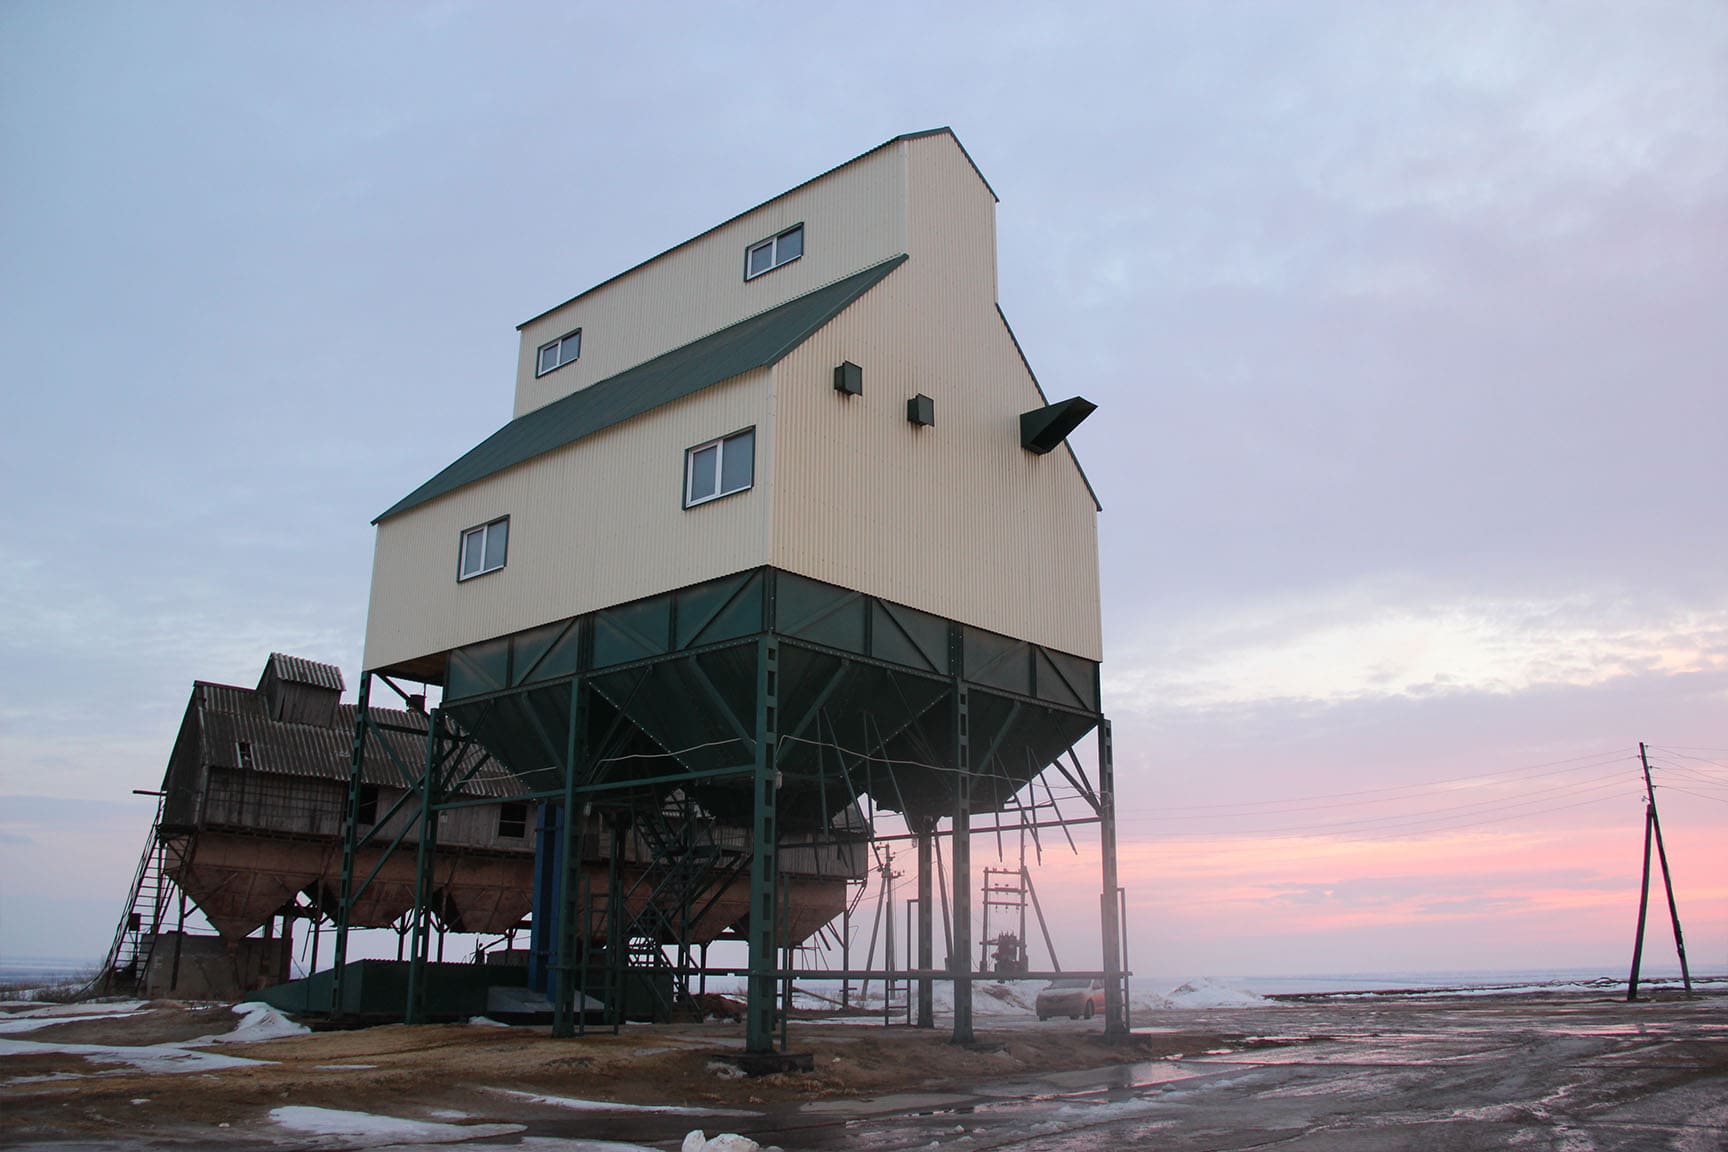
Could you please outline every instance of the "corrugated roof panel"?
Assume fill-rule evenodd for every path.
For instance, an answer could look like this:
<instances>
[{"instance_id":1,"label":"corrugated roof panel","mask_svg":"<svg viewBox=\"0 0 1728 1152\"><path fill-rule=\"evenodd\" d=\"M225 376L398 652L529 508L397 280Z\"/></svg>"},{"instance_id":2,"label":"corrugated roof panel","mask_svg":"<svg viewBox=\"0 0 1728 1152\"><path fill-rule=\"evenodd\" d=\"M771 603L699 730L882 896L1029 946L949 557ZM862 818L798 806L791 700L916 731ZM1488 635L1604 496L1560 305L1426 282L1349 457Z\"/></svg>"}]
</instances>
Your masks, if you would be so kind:
<instances>
[{"instance_id":1,"label":"corrugated roof panel","mask_svg":"<svg viewBox=\"0 0 1728 1152\"><path fill-rule=\"evenodd\" d=\"M340 667L282 653L270 653L267 670L274 672L276 678L284 682L304 684L342 692L345 686Z\"/></svg>"},{"instance_id":2,"label":"corrugated roof panel","mask_svg":"<svg viewBox=\"0 0 1728 1152\"><path fill-rule=\"evenodd\" d=\"M907 260L903 254L683 346L514 419L379 516L374 524L466 485L754 369L772 366Z\"/></svg>"},{"instance_id":3,"label":"corrugated roof panel","mask_svg":"<svg viewBox=\"0 0 1728 1152\"><path fill-rule=\"evenodd\" d=\"M338 706L335 727L271 720L264 697L251 689L205 683L199 684L203 764L210 766L242 768L262 774L322 779L346 784L349 778L352 741L357 705ZM419 734L372 730L362 775L366 783L402 788L402 777L379 742L385 742L412 774L422 772L425 761L425 733L430 720L425 714L375 707L370 710L374 721L417 729ZM501 765L491 761L459 790L467 796L502 798L517 794L521 787ZM480 749L467 750L454 776L458 779L485 756Z\"/></svg>"}]
</instances>

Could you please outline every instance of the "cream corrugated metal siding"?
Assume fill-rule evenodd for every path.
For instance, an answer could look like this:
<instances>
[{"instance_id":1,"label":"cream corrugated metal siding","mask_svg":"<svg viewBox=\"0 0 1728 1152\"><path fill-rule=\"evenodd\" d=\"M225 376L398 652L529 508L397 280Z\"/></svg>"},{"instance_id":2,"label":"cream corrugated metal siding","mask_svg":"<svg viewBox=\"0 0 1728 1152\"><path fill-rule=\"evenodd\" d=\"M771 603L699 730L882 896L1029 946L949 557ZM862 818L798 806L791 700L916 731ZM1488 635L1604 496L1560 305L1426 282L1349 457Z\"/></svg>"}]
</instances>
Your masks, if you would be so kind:
<instances>
[{"instance_id":1,"label":"cream corrugated metal siding","mask_svg":"<svg viewBox=\"0 0 1728 1152\"><path fill-rule=\"evenodd\" d=\"M878 149L572 300L523 326L514 412L517 416L662 353L905 251L904 227L904 144ZM746 282L743 278L746 247L801 222L805 227L802 258ZM583 333L579 360L536 379L537 347L579 327Z\"/></svg>"},{"instance_id":2,"label":"cream corrugated metal siding","mask_svg":"<svg viewBox=\"0 0 1728 1152\"><path fill-rule=\"evenodd\" d=\"M994 201L951 136L909 141L908 262L777 366L774 439L777 476L773 564L1097 661L1101 653L1095 504L1068 452L1034 456L1019 445L1018 415L1043 403L995 305ZM846 359L864 367L864 395L849 399L832 390L832 368ZM935 399L935 426L919 428L906 421L905 401L920 391Z\"/></svg>"},{"instance_id":3,"label":"cream corrugated metal siding","mask_svg":"<svg viewBox=\"0 0 1728 1152\"><path fill-rule=\"evenodd\" d=\"M526 324L516 406L519 413L903 252L911 258L784 359L409 508L379 523L365 656L367 669L391 667L474 642L767 563L1086 657L1100 658L1096 523L1091 495L1068 451L1035 457L1019 446L1018 416L1043 402L995 306L994 197L951 134L896 140ZM686 511L681 502L684 449L752 425L757 429L754 490ZM509 515L509 562L500 572L456 581L459 532ZM807 229L803 258L749 283L742 281L745 246L802 220ZM584 329L582 360L535 382L532 356L538 344L578 325ZM864 396L849 400L832 390L832 369L844 359L864 366ZM905 401L919 391L936 398L936 426L916 429L905 418Z\"/></svg>"},{"instance_id":4,"label":"cream corrugated metal siding","mask_svg":"<svg viewBox=\"0 0 1728 1152\"><path fill-rule=\"evenodd\" d=\"M767 563L772 482L769 369L747 373L396 515L378 524L364 666L375 669ZM757 429L754 488L687 510L681 506L685 449L753 425ZM461 531L509 515L508 561L502 570L457 582L458 546Z\"/></svg>"}]
</instances>

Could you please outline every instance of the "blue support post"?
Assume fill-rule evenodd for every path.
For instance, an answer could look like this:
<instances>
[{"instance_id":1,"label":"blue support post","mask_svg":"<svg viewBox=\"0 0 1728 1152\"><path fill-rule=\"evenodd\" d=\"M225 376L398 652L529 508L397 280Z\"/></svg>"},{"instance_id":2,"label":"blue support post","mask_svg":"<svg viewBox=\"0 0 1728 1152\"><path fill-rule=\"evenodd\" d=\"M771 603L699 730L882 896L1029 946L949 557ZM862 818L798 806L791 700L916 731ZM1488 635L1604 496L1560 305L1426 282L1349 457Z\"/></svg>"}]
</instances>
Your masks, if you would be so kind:
<instances>
[{"instance_id":1,"label":"blue support post","mask_svg":"<svg viewBox=\"0 0 1728 1152\"><path fill-rule=\"evenodd\" d=\"M529 987L551 998L556 991L552 979L553 965L557 957L557 898L560 869L561 831L564 809L560 803L547 802L540 805L535 837L529 968Z\"/></svg>"}]
</instances>

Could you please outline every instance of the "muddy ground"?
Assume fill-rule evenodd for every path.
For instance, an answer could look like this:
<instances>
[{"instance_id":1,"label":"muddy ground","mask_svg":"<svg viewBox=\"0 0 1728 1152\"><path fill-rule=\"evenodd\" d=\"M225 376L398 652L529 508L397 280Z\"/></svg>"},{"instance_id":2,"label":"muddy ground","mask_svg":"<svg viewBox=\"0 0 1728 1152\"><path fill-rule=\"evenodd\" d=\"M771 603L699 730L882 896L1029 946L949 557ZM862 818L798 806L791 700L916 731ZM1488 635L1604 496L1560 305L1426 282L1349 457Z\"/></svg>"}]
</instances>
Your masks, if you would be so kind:
<instances>
[{"instance_id":1,"label":"muddy ground","mask_svg":"<svg viewBox=\"0 0 1728 1152\"><path fill-rule=\"evenodd\" d=\"M473 1025L387 1026L286 1037L259 1043L226 1043L203 1050L270 1063L211 1072L141 1073L98 1054L0 1054L0 1133L10 1142L104 1137L150 1129L167 1134L224 1123L245 1126L282 1103L414 1117L455 1110L490 1119L506 1118L516 1101L491 1089L640 1104L742 1108L796 1104L810 1100L956 1088L975 1080L1147 1060L1228 1037L1134 1037L1125 1042L1106 1041L1099 1027L982 1032L974 1048L955 1048L946 1033L882 1027L874 1022L794 1024L792 1049L814 1056L813 1073L735 1077L715 1058L743 1050L743 1028L737 1024L631 1025L617 1036L602 1028L575 1040L554 1040L547 1029ZM53 1024L17 1038L45 1044L136 1046L170 1044L226 1031L236 1022L228 1007L155 1002L134 1016Z\"/></svg>"},{"instance_id":2,"label":"muddy ground","mask_svg":"<svg viewBox=\"0 0 1728 1152\"><path fill-rule=\"evenodd\" d=\"M862 1021L793 1024L791 1049L814 1056L814 1073L741 1078L715 1057L742 1049L742 1028L732 1024L640 1026L557 1041L544 1029L477 1025L387 1026L188 1049L264 1063L174 1072L128 1067L127 1051L175 1053L171 1045L232 1029L237 1019L227 1007L159 1003L118 1018L74 1020L0 1037L31 1044L0 1045L0 1145L61 1148L234 1147L310 1148L409 1147L374 1135L308 1134L281 1127L271 1111L295 1105L473 1128L487 1146L566 1147L573 1136L674 1149L689 1127L750 1132L781 1147L1128 1148L1155 1132L1159 1147L1250 1148L1271 1138L1297 1148L1459 1147L1728 1148L1728 997L1627 1005L1604 998L1394 1000L1158 1013L1128 1040L1107 1040L1097 1022L984 1018L974 1047L955 1047L947 1035ZM597 1109L580 1101L697 1109L690 1114ZM1411 1116L1464 1142L1414 1139ZM107 1045L95 1054L38 1051L36 1045ZM1634 1108L1637 1123L1612 1121L1614 1109Z\"/></svg>"}]
</instances>

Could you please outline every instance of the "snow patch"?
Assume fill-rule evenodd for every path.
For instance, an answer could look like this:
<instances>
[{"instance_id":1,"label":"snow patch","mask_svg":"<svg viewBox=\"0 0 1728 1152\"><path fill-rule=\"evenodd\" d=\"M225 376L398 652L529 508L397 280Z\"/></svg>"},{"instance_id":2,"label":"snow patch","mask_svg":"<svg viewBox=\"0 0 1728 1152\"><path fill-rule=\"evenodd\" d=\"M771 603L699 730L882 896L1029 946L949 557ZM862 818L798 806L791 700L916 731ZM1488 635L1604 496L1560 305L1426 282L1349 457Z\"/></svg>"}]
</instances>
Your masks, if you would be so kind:
<instances>
[{"instance_id":1,"label":"snow patch","mask_svg":"<svg viewBox=\"0 0 1728 1152\"><path fill-rule=\"evenodd\" d=\"M242 1017L240 1023L230 1032L224 1035L187 1042L191 1044L214 1043L251 1043L310 1033L310 1028L292 1021L272 1006L259 1002L244 1002L233 1005L232 1011Z\"/></svg>"},{"instance_id":2,"label":"snow patch","mask_svg":"<svg viewBox=\"0 0 1728 1152\"><path fill-rule=\"evenodd\" d=\"M468 1019L467 1023L474 1026L493 1027L502 1027L507 1028L509 1025L495 1019L482 1015L478 1015Z\"/></svg>"},{"instance_id":3,"label":"snow patch","mask_svg":"<svg viewBox=\"0 0 1728 1152\"><path fill-rule=\"evenodd\" d=\"M761 1147L755 1140L733 1133L718 1134L711 1138L706 1138L703 1130L697 1129L687 1133L681 1146L681 1152L756 1152Z\"/></svg>"},{"instance_id":4,"label":"snow patch","mask_svg":"<svg viewBox=\"0 0 1728 1152\"><path fill-rule=\"evenodd\" d=\"M583 1111L641 1112L677 1115L752 1116L754 1112L729 1109L664 1105L642 1105L538 1094L515 1090L492 1088L492 1092L533 1103Z\"/></svg>"},{"instance_id":5,"label":"snow patch","mask_svg":"<svg viewBox=\"0 0 1728 1152\"><path fill-rule=\"evenodd\" d=\"M497 1124L460 1125L433 1121L411 1120L368 1113L307 1106L285 1106L272 1109L268 1116L276 1124L293 1132L319 1137L339 1138L344 1147L363 1147L414 1142L425 1144L457 1143L475 1139L513 1135L525 1131L525 1125Z\"/></svg>"},{"instance_id":6,"label":"snow patch","mask_svg":"<svg viewBox=\"0 0 1728 1152\"><path fill-rule=\"evenodd\" d=\"M1275 1003L1255 993L1232 987L1210 978L1201 977L1186 981L1162 995L1160 1007L1180 1010L1271 1006Z\"/></svg>"},{"instance_id":7,"label":"snow patch","mask_svg":"<svg viewBox=\"0 0 1728 1152\"><path fill-rule=\"evenodd\" d=\"M1035 1012L1035 1002L1028 1000L1022 990L1006 983L974 983L973 1015L1018 1015L1029 1012Z\"/></svg>"},{"instance_id":8,"label":"snow patch","mask_svg":"<svg viewBox=\"0 0 1728 1152\"><path fill-rule=\"evenodd\" d=\"M7 1013L7 1019L30 1018L54 1018L127 1015L146 1009L149 1002L141 1000L99 1000L72 1004L55 1004Z\"/></svg>"},{"instance_id":9,"label":"snow patch","mask_svg":"<svg viewBox=\"0 0 1728 1152\"><path fill-rule=\"evenodd\" d=\"M59 1012L51 1013L41 1009L11 1014L0 1020L0 1034L15 1034L33 1031L58 1024L80 1021L125 1018L136 1014L140 1009L133 1008L119 1011L109 1011Z\"/></svg>"},{"instance_id":10,"label":"snow patch","mask_svg":"<svg viewBox=\"0 0 1728 1152\"><path fill-rule=\"evenodd\" d=\"M639 1144L559 1137L525 1136L506 1143L477 1142L460 1144L461 1152L566 1152L662 1152L662 1150ZM414 1152L413 1147L393 1147L392 1152Z\"/></svg>"},{"instance_id":11,"label":"snow patch","mask_svg":"<svg viewBox=\"0 0 1728 1152\"><path fill-rule=\"evenodd\" d=\"M209 1053L171 1044L134 1046L68 1044L0 1039L0 1055L63 1054L80 1056L91 1062L123 1064L147 1073L166 1073L207 1072L271 1063L266 1061Z\"/></svg>"}]
</instances>

